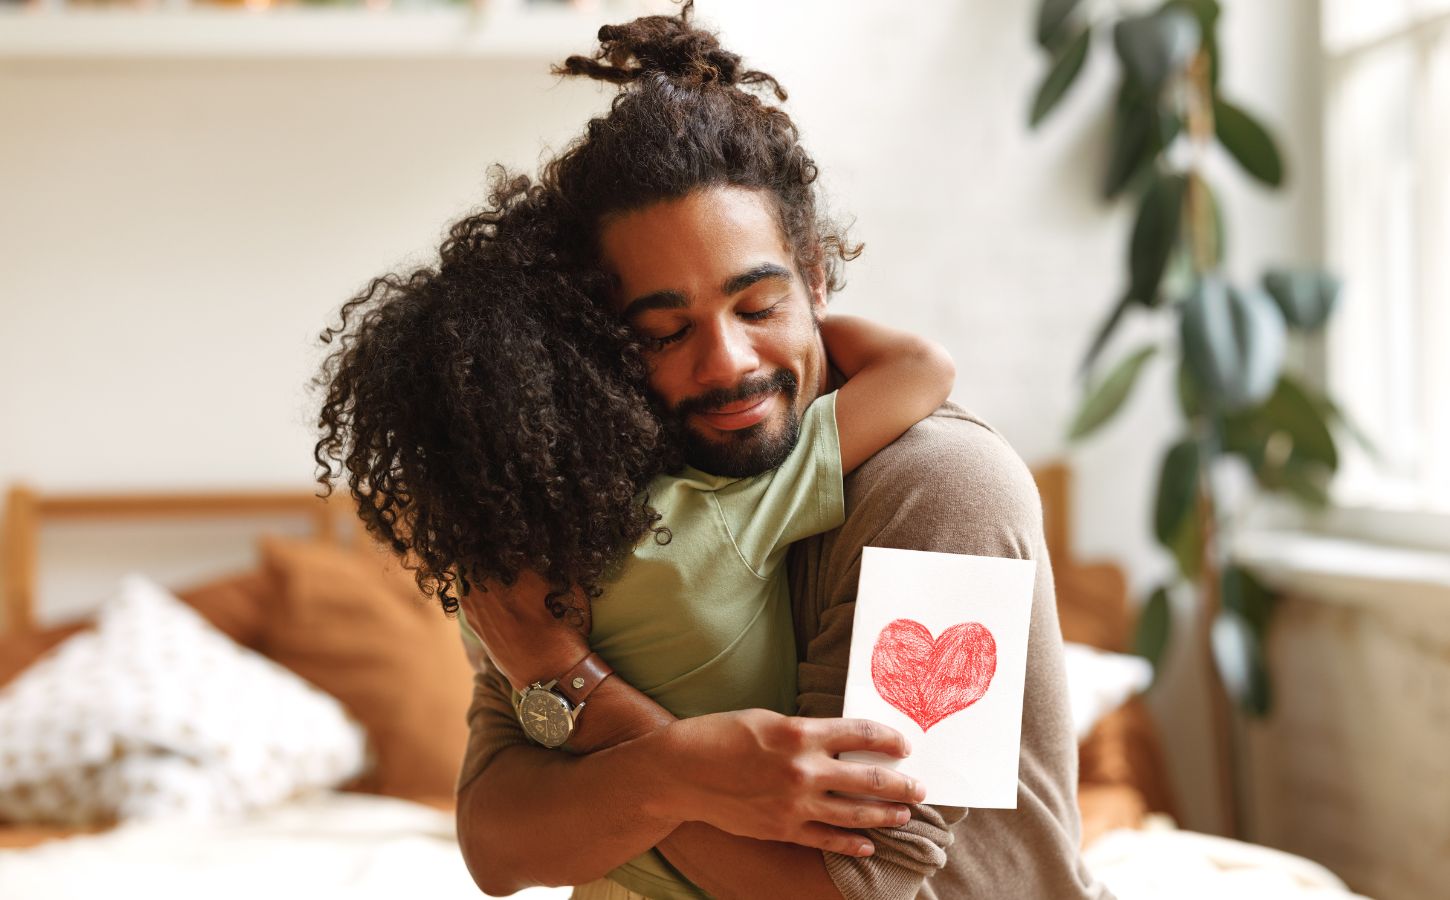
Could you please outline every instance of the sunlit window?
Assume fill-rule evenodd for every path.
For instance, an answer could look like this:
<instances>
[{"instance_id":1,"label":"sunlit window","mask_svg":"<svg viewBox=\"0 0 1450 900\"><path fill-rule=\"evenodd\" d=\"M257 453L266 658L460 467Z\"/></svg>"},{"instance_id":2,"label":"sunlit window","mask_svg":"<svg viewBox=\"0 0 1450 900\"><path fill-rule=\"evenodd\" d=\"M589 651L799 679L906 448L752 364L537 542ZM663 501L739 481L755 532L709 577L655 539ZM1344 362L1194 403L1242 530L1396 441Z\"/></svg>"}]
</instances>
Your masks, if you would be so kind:
<instances>
[{"instance_id":1,"label":"sunlit window","mask_svg":"<svg viewBox=\"0 0 1450 900\"><path fill-rule=\"evenodd\" d=\"M1450 512L1450 0L1324 0L1322 38L1325 69L1325 176L1328 265L1346 280L1341 309L1331 320L1326 347L1329 390L1378 447L1381 459L1377 465L1354 442L1344 441L1345 459L1334 488L1336 501L1343 506Z\"/></svg>"}]
</instances>

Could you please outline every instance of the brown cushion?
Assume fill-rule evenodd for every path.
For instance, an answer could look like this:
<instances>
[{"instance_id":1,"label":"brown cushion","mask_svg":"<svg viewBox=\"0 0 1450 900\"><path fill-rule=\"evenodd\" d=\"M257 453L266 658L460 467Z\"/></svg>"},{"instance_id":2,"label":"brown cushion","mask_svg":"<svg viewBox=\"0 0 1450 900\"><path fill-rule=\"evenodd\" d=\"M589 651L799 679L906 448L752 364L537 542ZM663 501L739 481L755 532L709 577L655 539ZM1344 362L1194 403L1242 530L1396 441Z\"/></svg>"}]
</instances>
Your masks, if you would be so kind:
<instances>
[{"instance_id":1,"label":"brown cushion","mask_svg":"<svg viewBox=\"0 0 1450 900\"><path fill-rule=\"evenodd\" d=\"M1125 785L1090 785L1079 785L1078 800L1081 822L1080 848L1086 849L1106 832L1121 828L1135 829L1142 827L1147 811L1145 802L1141 793L1133 787Z\"/></svg>"},{"instance_id":2,"label":"brown cushion","mask_svg":"<svg viewBox=\"0 0 1450 900\"><path fill-rule=\"evenodd\" d=\"M263 639L263 629L268 607L280 588L270 573L258 569L212 579L176 591L176 596L203 615L210 623L238 644L254 650L258 649Z\"/></svg>"},{"instance_id":3,"label":"brown cushion","mask_svg":"<svg viewBox=\"0 0 1450 900\"><path fill-rule=\"evenodd\" d=\"M1151 713L1142 697L1134 697L1101 718L1079 746L1079 791L1088 786L1119 786L1130 788L1140 796L1146 810L1166 813L1178 818L1176 799L1168 776L1165 752Z\"/></svg>"},{"instance_id":4,"label":"brown cushion","mask_svg":"<svg viewBox=\"0 0 1450 900\"><path fill-rule=\"evenodd\" d=\"M264 569L281 587L267 613L260 651L340 700L367 729L377 765L342 788L414 799L451 796L467 739L466 713L471 697L472 677L455 620L446 617L436 599L426 597L416 588L411 574L380 549L354 550L321 542L266 536L259 543Z\"/></svg>"}]
</instances>

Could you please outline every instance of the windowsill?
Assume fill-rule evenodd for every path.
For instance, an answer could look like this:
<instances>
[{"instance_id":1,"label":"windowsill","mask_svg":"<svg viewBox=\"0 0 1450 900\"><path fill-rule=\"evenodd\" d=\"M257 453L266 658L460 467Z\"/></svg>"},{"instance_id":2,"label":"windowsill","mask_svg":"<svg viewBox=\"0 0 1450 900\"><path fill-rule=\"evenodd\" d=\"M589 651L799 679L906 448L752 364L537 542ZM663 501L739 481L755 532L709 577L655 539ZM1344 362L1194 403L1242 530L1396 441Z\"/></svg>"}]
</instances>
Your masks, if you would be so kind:
<instances>
[{"instance_id":1,"label":"windowsill","mask_svg":"<svg viewBox=\"0 0 1450 900\"><path fill-rule=\"evenodd\" d=\"M1251 571L1271 587L1336 604L1381 608L1392 605L1408 610L1431 607L1441 615L1450 601L1450 553L1435 550L1392 546L1365 540L1283 528L1254 527L1238 530L1229 551L1233 560Z\"/></svg>"}]
</instances>

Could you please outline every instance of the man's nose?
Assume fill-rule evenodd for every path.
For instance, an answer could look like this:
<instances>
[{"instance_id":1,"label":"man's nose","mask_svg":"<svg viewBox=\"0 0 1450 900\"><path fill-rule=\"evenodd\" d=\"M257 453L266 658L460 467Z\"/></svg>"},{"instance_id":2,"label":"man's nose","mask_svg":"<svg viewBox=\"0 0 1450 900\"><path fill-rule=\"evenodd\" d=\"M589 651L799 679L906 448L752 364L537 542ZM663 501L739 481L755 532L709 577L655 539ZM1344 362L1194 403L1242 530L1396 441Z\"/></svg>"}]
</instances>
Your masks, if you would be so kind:
<instances>
[{"instance_id":1,"label":"man's nose","mask_svg":"<svg viewBox=\"0 0 1450 900\"><path fill-rule=\"evenodd\" d=\"M695 367L695 376L698 383L711 387L730 387L736 385L743 377L759 368L759 359L749 335L740 323L733 321L715 322L702 336L703 340L698 341L699 352Z\"/></svg>"}]
</instances>

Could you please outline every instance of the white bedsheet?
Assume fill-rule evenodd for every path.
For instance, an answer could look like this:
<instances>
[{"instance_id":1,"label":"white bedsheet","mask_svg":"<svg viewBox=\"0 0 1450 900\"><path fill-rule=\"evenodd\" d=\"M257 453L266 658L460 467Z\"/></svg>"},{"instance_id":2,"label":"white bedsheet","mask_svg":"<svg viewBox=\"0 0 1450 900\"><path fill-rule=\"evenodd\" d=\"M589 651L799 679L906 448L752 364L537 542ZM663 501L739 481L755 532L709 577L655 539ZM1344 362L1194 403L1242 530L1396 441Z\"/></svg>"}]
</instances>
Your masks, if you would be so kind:
<instances>
[{"instance_id":1,"label":"white bedsheet","mask_svg":"<svg viewBox=\"0 0 1450 900\"><path fill-rule=\"evenodd\" d=\"M146 896L149 900L332 900L397 900L400 896L444 900L483 898L465 868L456 843L453 815L430 807L396 799L354 793L318 792L238 819L204 825L182 821L129 823L107 832L64 839L21 850L0 850L0 898L11 900L93 900L104 897ZM1358 897L1327 869L1301 857L1250 844L1173 828L1161 823L1140 831L1118 830L1105 834L1083 853L1088 865L1122 900L1350 900ZM570 888L532 888L511 896L524 900L567 899Z\"/></svg>"},{"instance_id":2,"label":"white bedsheet","mask_svg":"<svg viewBox=\"0 0 1450 900\"><path fill-rule=\"evenodd\" d=\"M129 823L99 834L78 836L19 850L0 850L0 896L8 900L92 900L108 897L145 897L149 900L315 900L417 897L432 900L475 899L483 897L467 871L456 843L453 815L405 800L342 792L318 792L236 819L204 825L186 822ZM511 895L526 900L569 897L570 888L533 888Z\"/></svg>"},{"instance_id":3,"label":"white bedsheet","mask_svg":"<svg viewBox=\"0 0 1450 900\"><path fill-rule=\"evenodd\" d=\"M1122 900L1224 900L1367 900L1351 891L1330 870L1310 860L1267 847L1175 828L1151 816L1147 828L1139 830L1120 829L1105 833L1083 852L1084 863Z\"/></svg>"}]
</instances>

